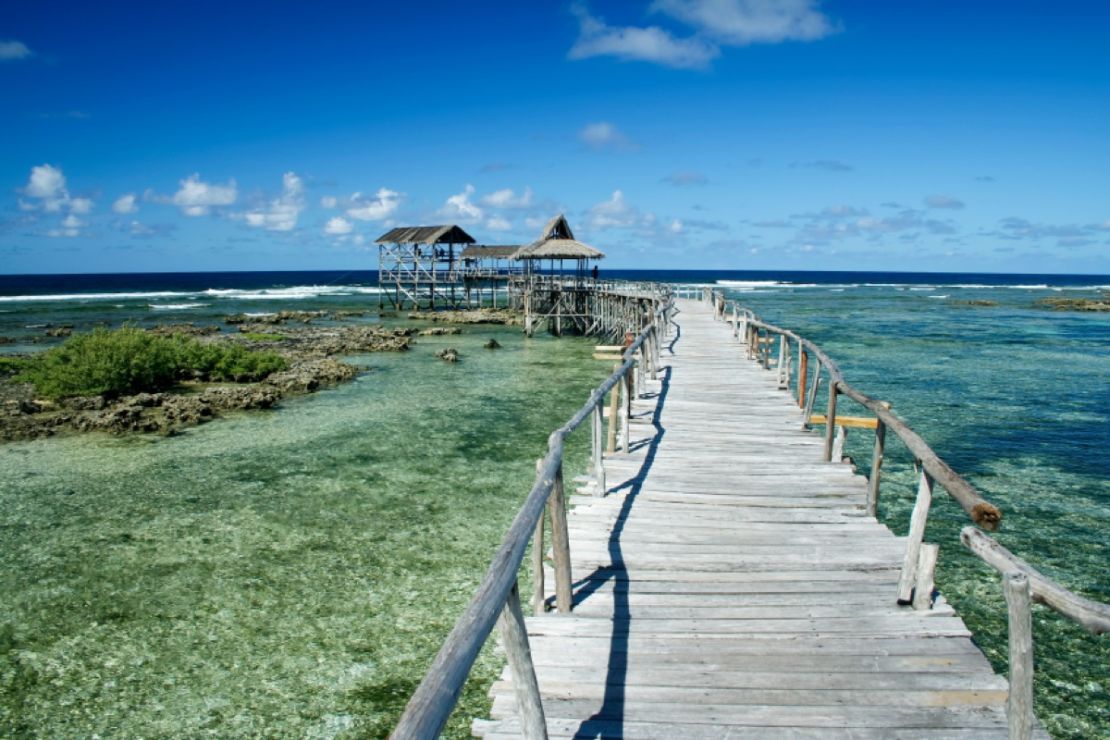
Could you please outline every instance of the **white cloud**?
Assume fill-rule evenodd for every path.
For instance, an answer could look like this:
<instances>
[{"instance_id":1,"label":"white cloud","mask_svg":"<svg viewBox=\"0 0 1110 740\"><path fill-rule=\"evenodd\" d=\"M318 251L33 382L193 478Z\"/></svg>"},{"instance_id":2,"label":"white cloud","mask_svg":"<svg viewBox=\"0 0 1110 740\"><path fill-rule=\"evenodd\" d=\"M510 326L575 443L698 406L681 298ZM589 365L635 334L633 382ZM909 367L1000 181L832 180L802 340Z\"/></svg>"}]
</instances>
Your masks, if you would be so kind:
<instances>
[{"instance_id":1,"label":"white cloud","mask_svg":"<svg viewBox=\"0 0 1110 740\"><path fill-rule=\"evenodd\" d=\"M24 59L34 54L22 41L14 40L4 40L0 41L0 60L15 60Z\"/></svg>"},{"instance_id":2,"label":"white cloud","mask_svg":"<svg viewBox=\"0 0 1110 740\"><path fill-rule=\"evenodd\" d=\"M519 197L513 190L509 188L498 190L485 196L481 199L481 203L486 206L497 208L527 208L532 205L533 193L530 187L526 187Z\"/></svg>"},{"instance_id":3,"label":"white cloud","mask_svg":"<svg viewBox=\"0 0 1110 740\"><path fill-rule=\"evenodd\" d=\"M305 208L304 196L304 185L299 176L292 172L288 172L283 175L282 194L271 202L264 208L242 214L248 225L272 231L291 231L296 226L300 212Z\"/></svg>"},{"instance_id":4,"label":"white cloud","mask_svg":"<svg viewBox=\"0 0 1110 740\"><path fill-rule=\"evenodd\" d=\"M484 210L469 200L476 190L471 184L467 184L462 192L448 197L443 207L438 211L438 215L463 223L472 223L482 220Z\"/></svg>"},{"instance_id":5,"label":"white cloud","mask_svg":"<svg viewBox=\"0 0 1110 740\"><path fill-rule=\"evenodd\" d=\"M24 193L28 196L45 200L68 200L68 194L65 187L66 183L65 177L61 170L49 164L32 167L28 183L24 189Z\"/></svg>"},{"instance_id":6,"label":"white cloud","mask_svg":"<svg viewBox=\"0 0 1110 740\"><path fill-rule=\"evenodd\" d=\"M676 187L682 187L702 185L707 184L708 180L706 176L702 173L690 170L685 170L672 173L663 178L663 181L668 183Z\"/></svg>"},{"instance_id":7,"label":"white cloud","mask_svg":"<svg viewBox=\"0 0 1110 740\"><path fill-rule=\"evenodd\" d=\"M927 196L924 200L925 204L930 208L939 209L944 209L961 210L965 208L965 203L949 195L939 194Z\"/></svg>"},{"instance_id":8,"label":"white cloud","mask_svg":"<svg viewBox=\"0 0 1110 740\"><path fill-rule=\"evenodd\" d=\"M594 149L624 149L632 147L630 139L612 124L608 122L602 121L588 124L579 131L578 136L579 140Z\"/></svg>"},{"instance_id":9,"label":"white cloud","mask_svg":"<svg viewBox=\"0 0 1110 740\"><path fill-rule=\"evenodd\" d=\"M219 185L207 183L200 180L199 173L194 174L179 182L179 190L171 197L170 202L182 209L183 213L188 216L202 216L208 214L211 208L230 205L236 201L238 193L234 179L229 180L226 185Z\"/></svg>"},{"instance_id":10,"label":"white cloud","mask_svg":"<svg viewBox=\"0 0 1110 740\"><path fill-rule=\"evenodd\" d=\"M336 216L328 220L324 228L325 235L337 236L346 235L351 233L353 229L352 223L343 217Z\"/></svg>"},{"instance_id":11,"label":"white cloud","mask_svg":"<svg viewBox=\"0 0 1110 740\"><path fill-rule=\"evenodd\" d=\"M51 237L76 237L80 235L80 229L84 224L79 218L71 213L62 220L61 224L61 228L48 231L47 235Z\"/></svg>"},{"instance_id":12,"label":"white cloud","mask_svg":"<svg viewBox=\"0 0 1110 740\"><path fill-rule=\"evenodd\" d=\"M679 219L675 219L670 223L669 228L671 232L677 234L682 232L684 228L683 222Z\"/></svg>"},{"instance_id":13,"label":"white cloud","mask_svg":"<svg viewBox=\"0 0 1110 740\"><path fill-rule=\"evenodd\" d=\"M590 227L595 229L620 228L634 226L640 219L639 212L625 201L622 191L618 189L614 191L609 199L593 206L589 211L588 220Z\"/></svg>"},{"instance_id":14,"label":"white cloud","mask_svg":"<svg viewBox=\"0 0 1110 740\"><path fill-rule=\"evenodd\" d=\"M493 216L488 219L485 227L492 231L508 231L512 229L512 225L511 222L504 218L499 216Z\"/></svg>"},{"instance_id":15,"label":"white cloud","mask_svg":"<svg viewBox=\"0 0 1110 740\"><path fill-rule=\"evenodd\" d=\"M780 43L786 41L811 41L823 38L837 31L834 24L817 9L818 0L654 0L651 9L687 24L722 44L741 46L756 43Z\"/></svg>"},{"instance_id":16,"label":"white cloud","mask_svg":"<svg viewBox=\"0 0 1110 740\"><path fill-rule=\"evenodd\" d=\"M580 3L572 6L572 12L578 17L580 28L579 36L568 53L568 58L578 60L598 56L612 56L625 61L646 61L677 68L704 68L720 53L716 46L696 37L681 39L674 38L668 31L655 26L645 28L608 26L604 20L591 15L585 5Z\"/></svg>"},{"instance_id":17,"label":"white cloud","mask_svg":"<svg viewBox=\"0 0 1110 740\"><path fill-rule=\"evenodd\" d=\"M695 29L692 36L681 38L658 26L638 27L616 27L591 14L584 2L575 3L570 10L578 18L580 29L579 36L568 53L570 59L582 59L597 56L612 56L625 61L645 61L676 68L694 69L705 68L719 55L721 45L742 46L757 43L779 43L787 41L811 41L823 38L837 31L836 25L817 8L818 0L655 0L650 7L651 11L688 25Z\"/></svg>"},{"instance_id":18,"label":"white cloud","mask_svg":"<svg viewBox=\"0 0 1110 740\"><path fill-rule=\"evenodd\" d=\"M379 189L373 198L367 198L357 192L352 195L350 201L350 206L345 213L350 217L358 220L371 221L376 221L384 219L396 211L400 203L400 193L383 187Z\"/></svg>"},{"instance_id":19,"label":"white cloud","mask_svg":"<svg viewBox=\"0 0 1110 740\"><path fill-rule=\"evenodd\" d=\"M72 198L68 203L71 213L84 214L91 212L93 204L90 198L78 197L76 198Z\"/></svg>"},{"instance_id":20,"label":"white cloud","mask_svg":"<svg viewBox=\"0 0 1110 740\"><path fill-rule=\"evenodd\" d=\"M338 199L334 196L323 196L320 201L321 206L326 209L333 209L337 207L338 203Z\"/></svg>"},{"instance_id":21,"label":"white cloud","mask_svg":"<svg viewBox=\"0 0 1110 740\"><path fill-rule=\"evenodd\" d=\"M93 207L93 201L85 197L71 197L66 186L66 178L61 169L47 164L32 167L28 182L20 191L30 200L18 199L18 206L21 211L28 212L41 211L45 213L59 213L67 210L70 214L84 215L90 213ZM52 235L73 236L64 230Z\"/></svg>"},{"instance_id":22,"label":"white cloud","mask_svg":"<svg viewBox=\"0 0 1110 740\"><path fill-rule=\"evenodd\" d=\"M138 211L137 200L137 196L133 193L128 193L115 200L112 206L113 211L119 214L130 214Z\"/></svg>"}]
</instances>

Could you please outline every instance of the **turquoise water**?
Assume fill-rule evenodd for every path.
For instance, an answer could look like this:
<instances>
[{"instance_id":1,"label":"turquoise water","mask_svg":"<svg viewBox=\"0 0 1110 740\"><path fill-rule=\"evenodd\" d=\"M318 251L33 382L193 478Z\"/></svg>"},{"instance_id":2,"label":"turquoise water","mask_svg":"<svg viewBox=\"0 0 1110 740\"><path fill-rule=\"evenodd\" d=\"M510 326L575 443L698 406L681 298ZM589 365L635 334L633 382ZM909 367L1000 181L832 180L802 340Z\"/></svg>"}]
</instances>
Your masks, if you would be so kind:
<instances>
[{"instance_id":1,"label":"turquoise water","mask_svg":"<svg viewBox=\"0 0 1110 740\"><path fill-rule=\"evenodd\" d=\"M1061 295L1052 289L933 286L816 286L808 288L766 285L735 288L728 292L768 320L786 326L817 342L836 360L851 383L870 396L887 401L948 462L1005 513L998 540L1046 574L1087 597L1110 603L1110 577L1105 549L1110 542L1110 487L1107 483L1107 451L1110 447L1110 315L1047 311L1034 306L1036 299ZM1045 607L1034 607L1037 715L1055 737L1110 737L1110 641L1090 635ZM965 620L978 643L1001 673L1006 671L1006 612L998 575L961 547L958 530L969 523L963 510L945 495L935 499L925 538L941 546L937 585ZM884 467L880 517L900 535L906 532L916 489L911 456L890 434ZM869 470L873 435L855 429L846 449L863 471ZM860 413L846 398L838 413ZM969 300L993 300L997 306L966 305Z\"/></svg>"},{"instance_id":2,"label":"turquoise water","mask_svg":"<svg viewBox=\"0 0 1110 740\"><path fill-rule=\"evenodd\" d=\"M352 358L372 368L351 384L285 403L278 410L229 417L170 438L84 436L0 445L0 735L381 737L387 733L476 584L529 485L549 432L573 413L609 368L591 359L591 340L524 338L513 328L477 327L458 337L422 338L412 352ZM1001 542L1051 576L1095 599L1110 601L1105 549L1110 537L1110 508L1105 451L1110 444L1110 317L1047 311L1032 304L1043 296L1097 295L1093 290L942 285L917 282L870 286L830 275L789 285L783 279L721 285L768 319L796 329L825 347L857 387L892 404L943 457L1006 512ZM228 293L165 285L175 295L0 302L0 331L30 348L46 323L219 322L225 313L377 307L372 285L320 287L311 282L270 291L259 283ZM1037 712L1056 737L1110 737L1108 643L1037 607ZM1006 656L1004 606L997 575L961 550L957 534L967 519L956 505L939 496L926 537L942 546L938 583L1000 670ZM899 533L907 529L914 482L908 454L890 440L880 515ZM501 664L488 650L481 658L447 734L468 736L468 718L486 713L485 691ZM867 470L871 445L866 434L854 432L847 451ZM571 442L568 477L585 469L585 439L581 434ZM445 345L460 348L463 362L448 366L432 356ZM493 353L480 347L491 336L506 347ZM997 306L968 306L967 300L995 300Z\"/></svg>"},{"instance_id":3,"label":"turquoise water","mask_svg":"<svg viewBox=\"0 0 1110 740\"><path fill-rule=\"evenodd\" d=\"M0 446L0 736L385 736L453 622L468 600L534 476L534 459L545 453L547 433L575 411L605 372L585 340L524 339L516 330L484 327L461 336L423 338L411 352L354 358L374 368L351 384L284 404L278 411L227 418L170 438L79 437ZM456 737L468 734L469 717L487 712L485 693L500 665L484 653L450 730ZM584 440L572 439L568 471L584 468ZM434 359L434 351L450 344L463 354L457 366ZM505 347L495 352L480 347L491 336Z\"/></svg>"}]
</instances>

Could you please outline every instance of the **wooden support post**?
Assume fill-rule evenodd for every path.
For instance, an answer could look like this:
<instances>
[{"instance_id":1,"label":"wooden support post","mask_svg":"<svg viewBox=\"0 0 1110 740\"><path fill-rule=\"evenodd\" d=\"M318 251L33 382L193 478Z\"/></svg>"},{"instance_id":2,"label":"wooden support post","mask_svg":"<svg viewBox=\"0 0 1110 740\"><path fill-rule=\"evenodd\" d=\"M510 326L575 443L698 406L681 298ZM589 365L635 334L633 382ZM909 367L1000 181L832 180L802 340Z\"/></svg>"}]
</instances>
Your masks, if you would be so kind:
<instances>
[{"instance_id":1,"label":"wooden support post","mask_svg":"<svg viewBox=\"0 0 1110 740\"><path fill-rule=\"evenodd\" d=\"M779 340L778 375L778 385L779 389L786 389L788 386L788 372L787 367L788 349L787 339L784 334L779 334Z\"/></svg>"},{"instance_id":2,"label":"wooden support post","mask_svg":"<svg viewBox=\"0 0 1110 740\"><path fill-rule=\"evenodd\" d=\"M868 482L867 514L872 517L877 517L881 475L881 470L884 458L885 440L885 423L878 418L875 434L870 476Z\"/></svg>"},{"instance_id":3,"label":"wooden support post","mask_svg":"<svg viewBox=\"0 0 1110 740\"><path fill-rule=\"evenodd\" d=\"M657 380L660 361L660 330L657 322L651 333L651 345L652 353L651 376L652 380Z\"/></svg>"},{"instance_id":4,"label":"wooden support post","mask_svg":"<svg viewBox=\"0 0 1110 740\"><path fill-rule=\"evenodd\" d=\"M623 384L619 383L610 390L609 408L609 419L606 449L609 454L615 453L616 449L617 432L619 401L619 387ZM617 364L614 369L619 368Z\"/></svg>"},{"instance_id":5,"label":"wooden support post","mask_svg":"<svg viewBox=\"0 0 1110 740\"><path fill-rule=\"evenodd\" d=\"M498 624L503 644L512 675L520 722L522 736L531 740L547 740L546 722L539 689L530 650L526 627L520 603L518 585L514 583L498 620Z\"/></svg>"},{"instance_id":6,"label":"wooden support post","mask_svg":"<svg viewBox=\"0 0 1110 740\"><path fill-rule=\"evenodd\" d=\"M592 463L594 482L594 496L603 496L606 491L606 485L603 452L603 426L602 399L594 407L592 413Z\"/></svg>"},{"instance_id":7,"label":"wooden support post","mask_svg":"<svg viewBox=\"0 0 1110 740\"><path fill-rule=\"evenodd\" d=\"M913 600L914 610L927 610L932 608L933 602L933 594L935 587L935 569L939 552L939 545L923 542L919 554Z\"/></svg>"},{"instance_id":8,"label":"wooden support post","mask_svg":"<svg viewBox=\"0 0 1110 740\"><path fill-rule=\"evenodd\" d=\"M1034 722L1033 707L1033 677L1034 673L1031 604L1031 592L1028 577L1020 571L1007 572L1002 578L1008 611L1009 645L1009 691L1007 714L1010 740L1028 740L1031 736Z\"/></svg>"},{"instance_id":9,"label":"wooden support post","mask_svg":"<svg viewBox=\"0 0 1110 740\"><path fill-rule=\"evenodd\" d=\"M533 587L532 604L533 614L538 616L545 613L545 581L544 562L545 540L545 513L541 513L535 529L531 557L533 569Z\"/></svg>"},{"instance_id":10,"label":"wooden support post","mask_svg":"<svg viewBox=\"0 0 1110 740\"><path fill-rule=\"evenodd\" d=\"M808 363L808 353L800 347L799 350L799 366L797 384L798 402L799 408L805 409Z\"/></svg>"},{"instance_id":11,"label":"wooden support post","mask_svg":"<svg viewBox=\"0 0 1110 740\"><path fill-rule=\"evenodd\" d=\"M572 588L570 552L562 466L560 462L551 494L548 500L548 512L551 524L556 596L556 607L560 613L570 613L572 606Z\"/></svg>"},{"instance_id":12,"label":"wooden support post","mask_svg":"<svg viewBox=\"0 0 1110 740\"><path fill-rule=\"evenodd\" d=\"M831 460L835 462L843 462L843 453L846 441L846 437L848 433L848 428L843 425L837 425L837 430L835 439L833 444Z\"/></svg>"},{"instance_id":13,"label":"wooden support post","mask_svg":"<svg viewBox=\"0 0 1110 740\"><path fill-rule=\"evenodd\" d=\"M621 447L626 454L630 452L631 435L630 434L630 422L632 399L632 383L631 372L626 372L622 378L621 389L620 422L622 441Z\"/></svg>"},{"instance_id":14,"label":"wooden support post","mask_svg":"<svg viewBox=\"0 0 1110 740\"><path fill-rule=\"evenodd\" d=\"M826 423L824 453L824 462L832 462L835 429L836 425L836 411L838 392L837 382L830 381L829 389L828 404L826 414Z\"/></svg>"},{"instance_id":15,"label":"wooden support post","mask_svg":"<svg viewBox=\"0 0 1110 740\"><path fill-rule=\"evenodd\" d=\"M900 605L910 605L915 582L918 560L932 498L933 480L923 469L920 474L920 478L917 496L911 516L910 529L907 538L907 545L899 581L897 599Z\"/></svg>"},{"instance_id":16,"label":"wooden support post","mask_svg":"<svg viewBox=\"0 0 1110 740\"><path fill-rule=\"evenodd\" d=\"M643 397L643 389L645 376L644 367L644 354L643 343L636 354L635 371L635 383L634 387L635 397L639 398Z\"/></svg>"},{"instance_id":17,"label":"wooden support post","mask_svg":"<svg viewBox=\"0 0 1110 740\"><path fill-rule=\"evenodd\" d=\"M542 615L546 612L545 577L544 561L545 553L545 526L546 510L541 512L533 536L533 545L531 556L533 571L533 587L532 606L534 615ZM536 459L536 471L539 476L543 466L543 458Z\"/></svg>"},{"instance_id":18,"label":"wooden support post","mask_svg":"<svg viewBox=\"0 0 1110 740\"><path fill-rule=\"evenodd\" d=\"M809 429L809 420L812 414L812 410L821 384L819 361L818 363L817 373L815 373L811 386L811 390L803 416L802 429Z\"/></svg>"}]
</instances>

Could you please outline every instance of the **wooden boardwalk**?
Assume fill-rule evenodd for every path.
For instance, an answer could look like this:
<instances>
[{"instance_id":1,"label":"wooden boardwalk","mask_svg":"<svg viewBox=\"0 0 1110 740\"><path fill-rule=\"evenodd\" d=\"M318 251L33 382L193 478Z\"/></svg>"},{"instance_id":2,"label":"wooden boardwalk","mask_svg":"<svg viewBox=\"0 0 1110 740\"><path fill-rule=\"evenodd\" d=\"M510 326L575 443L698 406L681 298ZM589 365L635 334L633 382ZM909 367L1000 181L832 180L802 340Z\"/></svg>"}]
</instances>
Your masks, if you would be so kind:
<instances>
[{"instance_id":1,"label":"wooden boardwalk","mask_svg":"<svg viewBox=\"0 0 1110 740\"><path fill-rule=\"evenodd\" d=\"M728 324L713 321L708 304L681 301L678 335L663 356L664 370L633 405L632 452L607 457L608 495L577 494L569 520L575 594L573 614L527 618L528 634L551 737L710 738L908 737L947 738L1006 737L1007 685L972 643L966 626L941 597L930 612L895 605L896 588L905 542L865 513L866 481L848 465L822 462L823 437L800 429L801 413L788 393L777 389L776 376L746 359ZM475 734L491 740L521 736L509 668L492 688L492 719L474 722Z\"/></svg>"}]
</instances>

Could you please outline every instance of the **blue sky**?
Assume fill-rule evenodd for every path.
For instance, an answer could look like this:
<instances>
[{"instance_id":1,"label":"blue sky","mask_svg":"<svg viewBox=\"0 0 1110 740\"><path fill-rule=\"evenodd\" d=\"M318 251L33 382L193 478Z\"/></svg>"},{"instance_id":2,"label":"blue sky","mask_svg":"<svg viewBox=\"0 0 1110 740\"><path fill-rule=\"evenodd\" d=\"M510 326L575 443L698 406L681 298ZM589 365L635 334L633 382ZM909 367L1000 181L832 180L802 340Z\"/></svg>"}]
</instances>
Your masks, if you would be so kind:
<instances>
[{"instance_id":1,"label":"blue sky","mask_svg":"<svg viewBox=\"0 0 1110 740\"><path fill-rule=\"evenodd\" d=\"M606 267L812 269L1110 273L1110 2L888 2L793 0L591 1L559 3L316 3L10 4L0 14L0 273L369 268L377 265L373 239L398 224L459 223L484 244L530 242L545 219L564 211L579 238L607 252Z\"/></svg>"}]
</instances>

